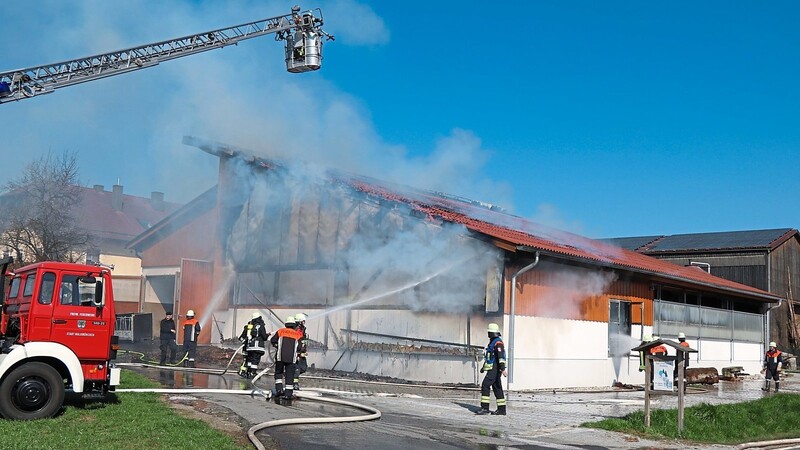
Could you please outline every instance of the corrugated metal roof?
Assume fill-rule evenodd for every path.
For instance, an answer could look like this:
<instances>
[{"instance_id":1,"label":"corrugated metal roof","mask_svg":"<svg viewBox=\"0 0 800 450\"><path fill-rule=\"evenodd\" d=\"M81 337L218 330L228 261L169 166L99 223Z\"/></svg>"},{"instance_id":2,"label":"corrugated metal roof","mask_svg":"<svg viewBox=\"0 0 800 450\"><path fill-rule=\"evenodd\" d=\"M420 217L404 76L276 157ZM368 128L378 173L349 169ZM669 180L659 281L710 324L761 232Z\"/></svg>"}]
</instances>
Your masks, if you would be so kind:
<instances>
[{"instance_id":1,"label":"corrugated metal roof","mask_svg":"<svg viewBox=\"0 0 800 450\"><path fill-rule=\"evenodd\" d=\"M710 250L771 249L783 242L794 234L798 233L796 229L786 228L775 229L703 233L685 234L665 236L656 242L639 249L648 253L657 252L665 252Z\"/></svg>"},{"instance_id":2,"label":"corrugated metal roof","mask_svg":"<svg viewBox=\"0 0 800 450\"><path fill-rule=\"evenodd\" d=\"M696 268L680 266L600 241L544 226L520 217L505 213L485 203L467 200L380 181L367 177L330 171L332 180L347 184L359 191L388 200L403 203L432 220L440 220L464 225L467 229L504 241L509 244L540 251L569 259L575 259L602 266L619 268L648 274L665 279L703 286L769 302L777 302L780 297L762 290L714 276ZM252 152L232 146L191 137L184 137L183 142L220 157L240 158L249 163L263 167L273 167L281 165L274 160L267 160L254 156Z\"/></svg>"}]
</instances>

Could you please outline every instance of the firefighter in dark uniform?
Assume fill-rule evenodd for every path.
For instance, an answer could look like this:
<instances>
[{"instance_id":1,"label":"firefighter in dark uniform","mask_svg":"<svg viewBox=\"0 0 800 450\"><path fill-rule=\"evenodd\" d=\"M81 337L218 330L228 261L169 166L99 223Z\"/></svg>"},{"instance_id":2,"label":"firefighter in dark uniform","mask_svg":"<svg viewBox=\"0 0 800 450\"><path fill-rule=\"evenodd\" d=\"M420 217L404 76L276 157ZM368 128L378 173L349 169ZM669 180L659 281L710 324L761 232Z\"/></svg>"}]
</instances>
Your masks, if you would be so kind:
<instances>
[{"instance_id":1,"label":"firefighter in dark uniform","mask_svg":"<svg viewBox=\"0 0 800 450\"><path fill-rule=\"evenodd\" d=\"M167 355L169 352L169 363L174 365L177 348L176 339L176 324L172 316L172 311L165 312L165 318L160 321L160 365L164 365L167 360Z\"/></svg>"},{"instance_id":2,"label":"firefighter in dark uniform","mask_svg":"<svg viewBox=\"0 0 800 450\"><path fill-rule=\"evenodd\" d=\"M270 339L272 346L276 348L275 363L275 389L274 398L276 403L281 403L286 406L291 406L293 397L293 385L295 366L297 359L297 347L303 336L301 331L297 330L294 316L288 316L285 321L285 327L278 330Z\"/></svg>"},{"instance_id":3,"label":"firefighter in dark uniform","mask_svg":"<svg viewBox=\"0 0 800 450\"><path fill-rule=\"evenodd\" d=\"M307 360L308 342L308 335L306 331L305 321L307 317L307 315L303 313L299 313L295 315L296 329L302 332L303 337L302 338L298 345L298 351L296 367L293 383L293 390L300 390L300 375L306 372L308 368Z\"/></svg>"},{"instance_id":4,"label":"firefighter in dark uniform","mask_svg":"<svg viewBox=\"0 0 800 450\"><path fill-rule=\"evenodd\" d=\"M783 363L782 352L776 348L776 344L774 341L769 343L769 348L765 355L762 373L765 373L765 385L761 390L769 392L772 379L775 381L775 392L779 392L780 380L780 376L779 374L782 369Z\"/></svg>"},{"instance_id":5,"label":"firefighter in dark uniform","mask_svg":"<svg viewBox=\"0 0 800 450\"><path fill-rule=\"evenodd\" d=\"M193 310L187 310L187 318L183 326L183 336L184 340L183 345L183 350L185 353L187 359L184 363L184 367L195 367L195 361L197 345L197 339L201 331L201 327L197 319L194 318L195 314Z\"/></svg>"},{"instance_id":6,"label":"firefighter in dark uniform","mask_svg":"<svg viewBox=\"0 0 800 450\"><path fill-rule=\"evenodd\" d=\"M484 362L480 372L486 374L481 386L480 410L476 413L482 415L487 414L502 415L506 415L506 401L503 390L501 376L507 376L506 365L506 357L503 340L500 335L500 330L498 325L494 323L490 323L487 328L489 343L486 348L484 354ZM490 401L490 390L493 390L496 398L497 410L493 412L489 411Z\"/></svg>"},{"instance_id":7,"label":"firefighter in dark uniform","mask_svg":"<svg viewBox=\"0 0 800 450\"><path fill-rule=\"evenodd\" d=\"M257 374L258 366L262 357L266 351L266 343L270 335L266 330L266 326L260 312L253 312L251 319L245 326L239 338L240 342L244 343L245 358L239 371L239 375L245 378L251 379Z\"/></svg>"}]
</instances>

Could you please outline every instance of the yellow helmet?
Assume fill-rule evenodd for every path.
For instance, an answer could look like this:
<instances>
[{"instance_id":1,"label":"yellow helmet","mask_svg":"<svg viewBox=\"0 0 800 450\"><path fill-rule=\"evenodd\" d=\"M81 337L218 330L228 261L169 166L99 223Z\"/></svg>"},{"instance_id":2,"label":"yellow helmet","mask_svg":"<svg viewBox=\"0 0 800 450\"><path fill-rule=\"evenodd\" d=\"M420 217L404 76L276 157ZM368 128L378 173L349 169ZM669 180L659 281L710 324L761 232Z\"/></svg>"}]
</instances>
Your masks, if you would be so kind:
<instances>
[{"instance_id":1,"label":"yellow helmet","mask_svg":"<svg viewBox=\"0 0 800 450\"><path fill-rule=\"evenodd\" d=\"M284 325L285 323L286 325L290 324L294 325L295 323L295 318L292 314L285 319Z\"/></svg>"},{"instance_id":2,"label":"yellow helmet","mask_svg":"<svg viewBox=\"0 0 800 450\"><path fill-rule=\"evenodd\" d=\"M777 347L776 342L772 341L769 343L769 347Z\"/></svg>"},{"instance_id":3,"label":"yellow helmet","mask_svg":"<svg viewBox=\"0 0 800 450\"><path fill-rule=\"evenodd\" d=\"M253 312L251 316L251 319L256 319L261 317L261 313L259 312Z\"/></svg>"},{"instance_id":4,"label":"yellow helmet","mask_svg":"<svg viewBox=\"0 0 800 450\"><path fill-rule=\"evenodd\" d=\"M499 326L495 323L489 323L487 327L487 331L490 332L494 333L498 333L501 331L500 330Z\"/></svg>"},{"instance_id":5,"label":"yellow helmet","mask_svg":"<svg viewBox=\"0 0 800 450\"><path fill-rule=\"evenodd\" d=\"M304 313L299 313L294 316L294 320L299 323L304 321L307 319L307 315Z\"/></svg>"},{"instance_id":6,"label":"yellow helmet","mask_svg":"<svg viewBox=\"0 0 800 450\"><path fill-rule=\"evenodd\" d=\"M643 337L643 341L646 342L651 342L654 340L652 336L653 335L647 334L646 333Z\"/></svg>"}]
</instances>

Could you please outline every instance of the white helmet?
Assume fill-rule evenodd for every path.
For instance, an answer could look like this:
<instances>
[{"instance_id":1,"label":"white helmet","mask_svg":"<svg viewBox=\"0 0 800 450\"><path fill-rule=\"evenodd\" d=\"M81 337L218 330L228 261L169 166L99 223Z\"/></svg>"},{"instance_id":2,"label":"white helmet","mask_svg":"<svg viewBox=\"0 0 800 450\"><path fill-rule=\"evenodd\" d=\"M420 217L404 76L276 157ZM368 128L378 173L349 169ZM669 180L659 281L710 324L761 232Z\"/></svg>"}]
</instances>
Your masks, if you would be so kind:
<instances>
[{"instance_id":1,"label":"white helmet","mask_svg":"<svg viewBox=\"0 0 800 450\"><path fill-rule=\"evenodd\" d=\"M193 317L195 315L194 311L190 309L190 310L187 311L187 317Z\"/></svg>"},{"instance_id":2,"label":"white helmet","mask_svg":"<svg viewBox=\"0 0 800 450\"><path fill-rule=\"evenodd\" d=\"M256 319L261 317L261 313L257 311L258 312L253 312L251 316L251 319Z\"/></svg>"},{"instance_id":3,"label":"white helmet","mask_svg":"<svg viewBox=\"0 0 800 450\"><path fill-rule=\"evenodd\" d=\"M294 316L295 322L299 323L300 322L304 322L307 318L308 316L304 313L299 313Z\"/></svg>"},{"instance_id":4,"label":"white helmet","mask_svg":"<svg viewBox=\"0 0 800 450\"><path fill-rule=\"evenodd\" d=\"M294 316L289 316L285 319L284 324L286 325L293 324L295 323L295 319Z\"/></svg>"},{"instance_id":5,"label":"white helmet","mask_svg":"<svg viewBox=\"0 0 800 450\"><path fill-rule=\"evenodd\" d=\"M777 347L776 343L775 341L771 341L769 344L769 347Z\"/></svg>"},{"instance_id":6,"label":"white helmet","mask_svg":"<svg viewBox=\"0 0 800 450\"><path fill-rule=\"evenodd\" d=\"M679 332L678 335L678 339L685 339L686 337L684 333L683 332Z\"/></svg>"}]
</instances>

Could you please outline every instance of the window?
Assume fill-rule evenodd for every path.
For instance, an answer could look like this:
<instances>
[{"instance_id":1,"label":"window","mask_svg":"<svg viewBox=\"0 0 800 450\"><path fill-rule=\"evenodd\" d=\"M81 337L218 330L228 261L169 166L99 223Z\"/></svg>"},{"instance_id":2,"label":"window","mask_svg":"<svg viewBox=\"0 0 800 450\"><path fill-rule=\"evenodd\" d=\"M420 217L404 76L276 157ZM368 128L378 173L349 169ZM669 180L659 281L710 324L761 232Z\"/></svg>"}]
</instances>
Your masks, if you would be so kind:
<instances>
[{"instance_id":1,"label":"window","mask_svg":"<svg viewBox=\"0 0 800 450\"><path fill-rule=\"evenodd\" d=\"M47 305L51 304L55 286L55 281L56 277L54 273L48 272L43 275L41 283L38 301L41 304Z\"/></svg>"},{"instance_id":2,"label":"window","mask_svg":"<svg viewBox=\"0 0 800 450\"><path fill-rule=\"evenodd\" d=\"M83 282L77 275L63 275L59 294L60 304L64 305L83 306L93 306L93 302L96 286L94 282L90 283Z\"/></svg>"},{"instance_id":3,"label":"window","mask_svg":"<svg viewBox=\"0 0 800 450\"><path fill-rule=\"evenodd\" d=\"M18 296L21 282L21 278L19 277L14 277L11 283L9 294L9 298L14 298Z\"/></svg>"},{"instance_id":4,"label":"window","mask_svg":"<svg viewBox=\"0 0 800 450\"><path fill-rule=\"evenodd\" d=\"M28 297L32 296L34 289L36 279L35 274L34 274L27 276L25 283L23 294L24 297Z\"/></svg>"},{"instance_id":5,"label":"window","mask_svg":"<svg viewBox=\"0 0 800 450\"><path fill-rule=\"evenodd\" d=\"M622 356L628 354L630 350L631 322L631 303L626 301L610 299L609 304L609 318L608 327L609 349L609 356Z\"/></svg>"}]
</instances>

